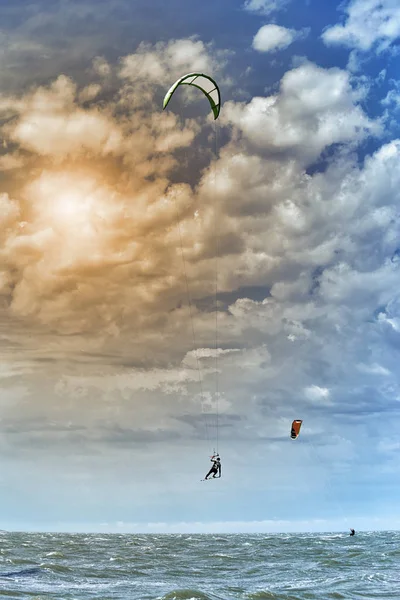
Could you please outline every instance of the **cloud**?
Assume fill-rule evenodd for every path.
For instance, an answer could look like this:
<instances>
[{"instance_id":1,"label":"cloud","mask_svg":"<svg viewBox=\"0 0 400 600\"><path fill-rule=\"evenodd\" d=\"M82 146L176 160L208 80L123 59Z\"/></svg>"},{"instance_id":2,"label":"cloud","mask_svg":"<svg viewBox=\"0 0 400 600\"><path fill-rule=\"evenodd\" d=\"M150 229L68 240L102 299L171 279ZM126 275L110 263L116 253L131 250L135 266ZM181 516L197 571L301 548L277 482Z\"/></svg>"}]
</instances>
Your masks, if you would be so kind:
<instances>
[{"instance_id":1,"label":"cloud","mask_svg":"<svg viewBox=\"0 0 400 600\"><path fill-rule=\"evenodd\" d=\"M244 4L244 10L250 12L267 16L274 12L281 11L289 4L290 0L246 0Z\"/></svg>"},{"instance_id":2,"label":"cloud","mask_svg":"<svg viewBox=\"0 0 400 600\"><path fill-rule=\"evenodd\" d=\"M106 339L117 338L136 323L142 337L155 348L161 337L149 332L161 321L168 336L176 337L176 328L181 327L183 346L190 338L190 319L201 332L197 345L207 348L214 328L214 315L200 310L195 303L209 296L214 273L214 198L216 193L222 210L218 226L220 259L219 290L229 292L243 285L255 285L262 277L272 285L274 298L303 297L311 283L306 274L294 282L280 280L278 273L283 263L282 242L315 230L316 218L323 224L324 208L314 201L315 212L305 211L302 203L323 184L317 177L307 180L302 173L301 162L314 160L331 143L362 140L361 128L368 132L377 131L377 124L368 120L357 104L360 92L351 88L348 75L339 70L324 70L308 63L286 74L276 97L258 98L244 106L230 102L224 106L225 119L241 132L243 143L232 155L229 142L221 151L217 164L204 170L196 190L184 183L171 183L167 180L177 163L170 154L191 144L200 130L192 118L180 126L174 114L142 110L141 86L132 86L132 77L140 78L141 70L124 73L120 91L105 105L91 105L90 81L81 92L72 80L62 76L47 87L40 87L21 97L2 97L2 109L17 116L3 127L9 139L23 151L26 173L32 172L15 193L15 198L3 197L12 220L7 228L4 249L3 289L13 314L69 333L98 332ZM191 56L194 64L211 62L206 47L195 39L139 48L137 53L122 60L122 71L137 62L162 66L167 48L171 62L166 70ZM316 233L315 261L325 255L327 261L334 259L335 241ZM291 152L298 162L265 161L263 156L267 150ZM293 313L286 326L286 334L308 335L306 328ZM194 312L176 306L188 298L182 267L182 250L186 261L187 276ZM282 235L263 238L273 221ZM226 330L234 335L227 348L237 347L236 325ZM221 312L221 328L235 321ZM158 82L147 92L155 99ZM390 214L382 215L382 227L387 225ZM40 176L35 170L36 161L42 161ZM239 300L230 316L240 308ZM181 358L189 350L182 347ZM266 113L261 107L271 105ZM296 261L301 257L299 245ZM326 95L327 88L336 92ZM98 89L93 89L95 102Z\"/></svg>"},{"instance_id":3,"label":"cloud","mask_svg":"<svg viewBox=\"0 0 400 600\"><path fill-rule=\"evenodd\" d=\"M329 389L320 387L316 385L308 386L304 391L305 397L312 402L318 404L326 405L327 404L331 404L330 393Z\"/></svg>"},{"instance_id":4,"label":"cloud","mask_svg":"<svg viewBox=\"0 0 400 600\"><path fill-rule=\"evenodd\" d=\"M11 378L18 378L22 375L26 375L28 373L32 372L32 365L28 361L17 364L3 362L0 366L0 380Z\"/></svg>"},{"instance_id":5,"label":"cloud","mask_svg":"<svg viewBox=\"0 0 400 600\"><path fill-rule=\"evenodd\" d=\"M387 50L393 42L400 38L400 8L396 0L354 0L346 7L347 21L342 25L335 25L326 29L322 36L323 41L328 45L343 45L364 52L370 51L374 47L378 53Z\"/></svg>"},{"instance_id":6,"label":"cloud","mask_svg":"<svg viewBox=\"0 0 400 600\"><path fill-rule=\"evenodd\" d=\"M18 122L13 124L8 128L10 140L21 148L45 156L50 156L55 160L71 155L75 156L89 151L102 155L117 153L121 145L122 135L118 128L103 114L96 109L81 110L75 103L76 87L71 80L64 76L60 76L48 89L40 88L29 97L17 103L16 107L20 115ZM81 92L81 100L84 101L97 95L99 88L86 88Z\"/></svg>"},{"instance_id":7,"label":"cloud","mask_svg":"<svg viewBox=\"0 0 400 600\"><path fill-rule=\"evenodd\" d=\"M224 81L223 74L226 58L233 53L216 49L210 44L206 44L194 36L188 39L172 40L168 42L159 42L153 45L146 43L140 43L135 53L126 56L121 59L119 73L120 78L140 86L135 98L143 98L143 104L155 93L148 89L155 85L168 89L177 78L188 72L204 72L216 78L221 85ZM194 91L187 88L180 90L189 94ZM192 94L191 97L196 98L197 94Z\"/></svg>"},{"instance_id":8,"label":"cloud","mask_svg":"<svg viewBox=\"0 0 400 600\"><path fill-rule=\"evenodd\" d=\"M92 64L93 72L103 78L108 76L111 75L112 71L112 67L111 66L104 57L98 56L93 59Z\"/></svg>"},{"instance_id":9,"label":"cloud","mask_svg":"<svg viewBox=\"0 0 400 600\"><path fill-rule=\"evenodd\" d=\"M358 94L350 86L347 74L337 70L325 71L307 63L285 75L280 92L273 100L277 108L270 118L270 126L275 129L274 118L287 123L288 129L299 132L292 145L297 162L264 161L263 152L280 141L266 136L256 145L246 122L239 121L245 141L253 144L233 153L229 144L222 149L216 169L206 170L196 192L181 183L168 186L163 177L171 164L157 149L158 141L131 146L125 123L115 119L110 108L97 114L120 137L115 152L104 155L104 145L83 135L79 147L66 144L60 151L45 128L43 134L50 149L54 143L57 168L51 165L24 185L19 200L5 197L11 228L6 229L4 291L10 294L12 313L72 333L96 332L101 335L96 344L116 342L134 326L140 327L135 339L127 344L134 360L140 357L142 342L160 356L171 338L179 345L174 360L182 360L191 344L190 320L196 329L198 346L210 354L210 336L213 342L215 314L202 311L195 303L208 295L214 275L213 240L210 235L214 208L209 199L217 193L219 205L226 215L219 222L220 250L219 290L228 292L263 280L272 295L261 303L242 296L220 313L221 342L231 348L247 342L262 346L253 336L284 334L294 340L305 340L312 337L309 323L325 314L310 301L310 291L317 282L319 295L334 300L347 277L352 277L354 266L340 267L338 249L358 253L347 237L369 240L373 234L389 236L392 214L389 207L378 207L392 183L386 176L397 156L397 146L388 146L366 162L365 171L357 171L352 163L332 165L330 178L304 176L301 164L313 141L304 122L305 117L317 120L312 160L337 136L336 122L348 119L352 112L372 130L374 126L356 105ZM20 115L8 133L18 139L20 123L36 105L50 107L53 101L63 117L64 112L90 114L92 109L80 107L72 81L58 80L57 85L42 88L19 102ZM68 161L82 150L92 162L100 156L112 161L121 156L128 169L118 183L104 171L100 179L93 162L84 172ZM177 308L177 302L187 302L177 222L179 216L189 287L195 305L191 317L187 308ZM150 183L142 178L150 171L132 165L133 157L146 164L154 162L152 173L161 169L161 177ZM163 137L165 121L149 113L150 126ZM140 112L139 141L145 140L149 131L140 131L148 122ZM319 134L318 127L325 127L330 118L332 137ZM42 143L38 138L30 153L42 156ZM324 91L336 85L338 92L327 100ZM318 277L313 279L312 272L321 262L325 265ZM357 298L351 283L345 298ZM163 323L160 335L151 332L157 323ZM156 385L156 372L149 372L148 380ZM229 116L237 105L224 106ZM126 181L135 192L126 194ZM366 290L372 281L364 275ZM370 196L372 180L377 190ZM338 223L343 225L339 236L336 229ZM301 94L306 81L308 93ZM244 114L254 104L245 105ZM59 160L66 161L61 171ZM356 215L354 226L348 223ZM266 238L265 231L275 231ZM131 116L136 127L134 109ZM354 128L353 139L359 137Z\"/></svg>"},{"instance_id":10,"label":"cloud","mask_svg":"<svg viewBox=\"0 0 400 600\"><path fill-rule=\"evenodd\" d=\"M79 96L79 100L82 102L89 102L95 99L101 91L101 86L98 84L91 84L82 89Z\"/></svg>"},{"instance_id":11,"label":"cloud","mask_svg":"<svg viewBox=\"0 0 400 600\"><path fill-rule=\"evenodd\" d=\"M378 364L375 363L371 365L366 365L362 364L358 365L358 367L361 372L386 376L390 375L390 371L386 368Z\"/></svg>"},{"instance_id":12,"label":"cloud","mask_svg":"<svg viewBox=\"0 0 400 600\"><path fill-rule=\"evenodd\" d=\"M302 36L302 33L295 30L272 24L268 24L260 28L253 39L252 47L259 52L276 52L277 50L286 48L297 39Z\"/></svg>"},{"instance_id":13,"label":"cloud","mask_svg":"<svg viewBox=\"0 0 400 600\"><path fill-rule=\"evenodd\" d=\"M400 109L400 83L394 80L390 80L390 82L394 87L388 91L386 97L381 100L381 104L386 107L390 107L391 110L396 111ZM388 116L392 113L388 113Z\"/></svg>"},{"instance_id":14,"label":"cloud","mask_svg":"<svg viewBox=\"0 0 400 600\"><path fill-rule=\"evenodd\" d=\"M29 91L1 97L5 165L20 157L5 173L1 207L0 344L6 365L4 407L7 431L1 440L3 455L25 458L39 452L44 461L50 446L59 460L81 459L86 468L104 458L119 487L125 479L120 472L133 445L142 456L135 478L150 464L155 494L161 473L168 479L166 466L181 461L180 494L215 444L217 407L220 450L230 466L233 480L246 475L249 456L255 469L267 470L266 485L285 490L288 469L301 465L319 486L327 476L340 478L357 464L357 478L366 474L366 451L388 427L386 419L397 411L399 391L394 375L399 351L397 284L399 264L391 259L398 249L399 140L388 142L364 158L356 154L363 142L382 133L383 122L368 117L363 104L368 90L341 69L325 69L306 61L283 75L278 91L243 102L226 101L220 119L222 132L217 152L212 152L213 137L207 110L179 95L175 111L161 111L162 94L178 72L196 67L215 68L215 48L194 39L143 45L116 65L97 59L83 84L65 75ZM294 414L304 420L301 438L308 441L293 454L287 443ZM321 450L320 464L309 452L309 440ZM29 432L45 418L57 425ZM42 123L36 135L30 128L36 121ZM292 505L293 489L289 489L286 507ZM218 277L216 273L216 234L218 238ZM73 462L64 473L74 478ZM332 435L326 442L327 421Z\"/></svg>"},{"instance_id":15,"label":"cloud","mask_svg":"<svg viewBox=\"0 0 400 600\"><path fill-rule=\"evenodd\" d=\"M250 147L260 151L268 152L271 158L285 152L288 156L293 156L307 164L317 159L323 149L333 144L357 142L368 135L380 133L380 126L378 122L370 120L358 104L362 90L353 88L348 73L336 68L322 69L313 64L307 63L286 73L281 81L279 95L264 97L255 97L246 105L229 102L225 104L223 121L237 127Z\"/></svg>"},{"instance_id":16,"label":"cloud","mask_svg":"<svg viewBox=\"0 0 400 600\"><path fill-rule=\"evenodd\" d=\"M3 172L23 167L24 163L24 157L19 153L13 153L15 154L10 153L0 157L0 168Z\"/></svg>"},{"instance_id":17,"label":"cloud","mask_svg":"<svg viewBox=\"0 0 400 600\"><path fill-rule=\"evenodd\" d=\"M28 170L40 159L45 160L40 177L30 177L23 188L18 191L18 200L5 199L8 207L18 207L20 217L14 216L17 235L8 231L7 261L15 266L15 276L22 279L15 283L12 309L16 315L36 315L43 322L64 323L63 328L76 331L78 320L66 322L64 317L67 306L87 305L94 288L85 282L81 288L76 279L104 269L106 263L119 266L123 271L138 263L131 253L140 253L140 223L154 232L156 221L163 227L173 225L175 229L171 239L179 235L176 225L181 199L187 211L191 190L183 185L169 186L163 175L175 164L166 153L191 143L198 128L195 122L180 128L173 114L148 114L146 118L132 107L132 120L118 119L112 110L119 110L118 101L104 109L88 106L84 108L79 103L91 101L99 94L99 87L86 86L78 95L76 84L69 78L61 76L48 87L40 87L20 98L4 97L1 108L6 113L12 112L17 116L6 124L3 131L11 142L26 153L22 162L15 162L13 154L2 156L3 164ZM125 179L116 180L116 159L126 164ZM133 95L124 88L120 97L125 104ZM110 159L103 167L103 175L99 178L98 163ZM150 272L156 272L148 254L146 261ZM145 181L156 171L157 177L153 184ZM145 212L142 207L148 204L150 188L154 196ZM192 230L188 230L183 237L189 239ZM66 282L72 278L76 281L70 287ZM57 288L58 302L52 302ZM43 260L44 271L37 262ZM133 229L128 233L130 220ZM140 91L136 95L140 104ZM181 269L178 255L179 277ZM4 286L8 285L5 273ZM80 318L79 330L84 321ZM139 269L143 273L143 261ZM43 295L49 294L47 301Z\"/></svg>"}]
</instances>

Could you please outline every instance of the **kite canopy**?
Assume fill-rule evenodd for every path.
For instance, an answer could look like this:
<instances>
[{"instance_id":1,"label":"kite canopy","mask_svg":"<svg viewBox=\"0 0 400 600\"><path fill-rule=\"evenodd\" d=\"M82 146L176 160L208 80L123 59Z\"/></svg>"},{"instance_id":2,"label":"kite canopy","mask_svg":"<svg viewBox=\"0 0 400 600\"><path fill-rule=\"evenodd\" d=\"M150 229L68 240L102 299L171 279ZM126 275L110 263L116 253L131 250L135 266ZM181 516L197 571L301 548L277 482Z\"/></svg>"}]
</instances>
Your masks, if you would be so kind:
<instances>
[{"instance_id":1,"label":"kite canopy","mask_svg":"<svg viewBox=\"0 0 400 600\"><path fill-rule=\"evenodd\" d=\"M292 439L296 439L298 436L299 435L302 423L302 420L295 420L292 422L291 433L291 437Z\"/></svg>"},{"instance_id":2,"label":"kite canopy","mask_svg":"<svg viewBox=\"0 0 400 600\"><path fill-rule=\"evenodd\" d=\"M220 111L221 102L220 91L216 82L210 76L200 73L190 73L179 78L171 87L166 94L163 103L163 110L166 108L175 90L181 85L188 85L196 87L202 91L208 99L214 115L214 119L217 119Z\"/></svg>"}]
</instances>

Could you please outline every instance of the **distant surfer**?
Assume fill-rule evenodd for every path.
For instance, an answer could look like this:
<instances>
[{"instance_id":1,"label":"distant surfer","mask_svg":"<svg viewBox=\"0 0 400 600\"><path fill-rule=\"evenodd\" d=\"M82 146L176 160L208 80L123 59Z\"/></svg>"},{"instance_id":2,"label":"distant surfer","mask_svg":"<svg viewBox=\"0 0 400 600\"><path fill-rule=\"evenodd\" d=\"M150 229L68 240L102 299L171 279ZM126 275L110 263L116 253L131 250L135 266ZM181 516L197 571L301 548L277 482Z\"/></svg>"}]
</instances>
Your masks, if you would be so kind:
<instances>
[{"instance_id":1,"label":"distant surfer","mask_svg":"<svg viewBox=\"0 0 400 600\"><path fill-rule=\"evenodd\" d=\"M350 536L354 536L355 534L355 530L352 528L350 528Z\"/></svg>"},{"instance_id":2,"label":"distant surfer","mask_svg":"<svg viewBox=\"0 0 400 600\"><path fill-rule=\"evenodd\" d=\"M211 468L205 477L206 481L211 474L212 474L214 479L215 478L216 478L218 473L218 477L221 477L221 464L219 455L213 455L211 458L212 463L213 463Z\"/></svg>"}]
</instances>

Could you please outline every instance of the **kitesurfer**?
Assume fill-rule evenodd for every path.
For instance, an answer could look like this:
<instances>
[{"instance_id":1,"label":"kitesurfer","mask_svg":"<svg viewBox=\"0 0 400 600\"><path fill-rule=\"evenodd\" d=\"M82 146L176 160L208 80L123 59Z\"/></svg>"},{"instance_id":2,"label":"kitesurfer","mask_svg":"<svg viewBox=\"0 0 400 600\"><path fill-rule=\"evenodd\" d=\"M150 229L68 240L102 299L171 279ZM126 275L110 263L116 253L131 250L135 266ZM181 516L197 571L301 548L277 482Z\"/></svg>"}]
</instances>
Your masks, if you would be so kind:
<instances>
[{"instance_id":1,"label":"kitesurfer","mask_svg":"<svg viewBox=\"0 0 400 600\"><path fill-rule=\"evenodd\" d=\"M218 477L221 477L221 464L219 455L213 455L211 458L212 463L213 463L211 468L205 477L206 481L210 475L213 474L213 478L217 478L216 477L218 473Z\"/></svg>"},{"instance_id":2,"label":"kitesurfer","mask_svg":"<svg viewBox=\"0 0 400 600\"><path fill-rule=\"evenodd\" d=\"M350 536L354 536L355 534L355 530L352 528L350 528Z\"/></svg>"}]
</instances>

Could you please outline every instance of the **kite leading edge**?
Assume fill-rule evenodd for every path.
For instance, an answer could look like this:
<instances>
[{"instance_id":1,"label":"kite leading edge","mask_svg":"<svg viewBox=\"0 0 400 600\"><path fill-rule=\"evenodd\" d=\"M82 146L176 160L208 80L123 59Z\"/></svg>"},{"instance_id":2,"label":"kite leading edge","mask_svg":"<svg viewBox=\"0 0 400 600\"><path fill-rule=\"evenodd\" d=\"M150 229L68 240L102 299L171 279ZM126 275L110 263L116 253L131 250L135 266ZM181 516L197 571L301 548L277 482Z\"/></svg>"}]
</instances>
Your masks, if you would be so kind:
<instances>
[{"instance_id":1,"label":"kite leading edge","mask_svg":"<svg viewBox=\"0 0 400 600\"><path fill-rule=\"evenodd\" d=\"M204 93L208 99L214 115L214 119L217 119L219 115L221 104L220 90L215 80L209 76L202 73L189 73L178 79L170 88L164 97L163 106L163 110L166 108L175 90L181 85L188 85L196 87Z\"/></svg>"}]
</instances>

